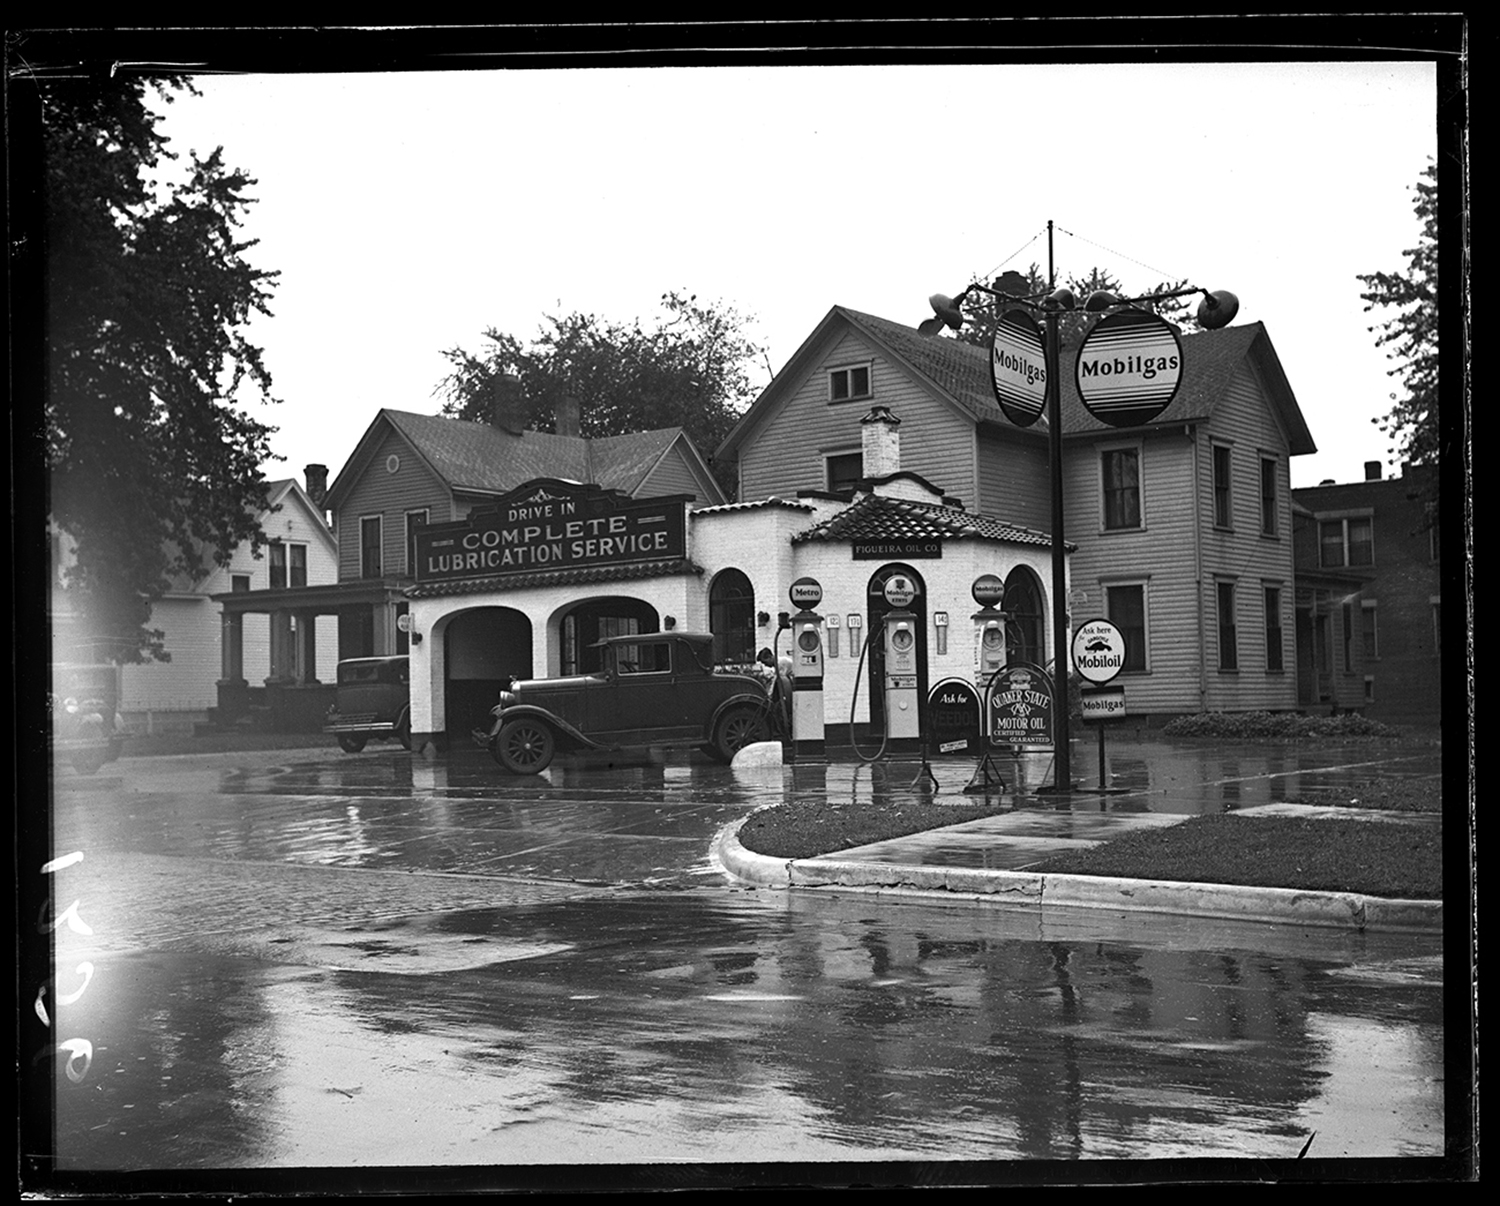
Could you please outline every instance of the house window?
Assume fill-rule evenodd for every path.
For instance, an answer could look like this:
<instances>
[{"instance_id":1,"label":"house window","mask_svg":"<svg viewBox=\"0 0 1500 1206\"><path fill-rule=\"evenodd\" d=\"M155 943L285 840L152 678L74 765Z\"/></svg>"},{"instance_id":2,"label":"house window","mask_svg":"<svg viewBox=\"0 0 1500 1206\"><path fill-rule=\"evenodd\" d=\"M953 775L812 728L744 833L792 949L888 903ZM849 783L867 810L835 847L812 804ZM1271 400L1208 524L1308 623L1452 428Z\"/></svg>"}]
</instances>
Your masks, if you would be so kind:
<instances>
[{"instance_id":1,"label":"house window","mask_svg":"<svg viewBox=\"0 0 1500 1206\"><path fill-rule=\"evenodd\" d=\"M251 580L250 575L240 574L235 574L231 576L231 591L234 593L245 593L251 591Z\"/></svg>"},{"instance_id":2,"label":"house window","mask_svg":"<svg viewBox=\"0 0 1500 1206\"><path fill-rule=\"evenodd\" d=\"M269 545L270 566L269 571L269 583L271 589L284 589L288 586L287 569L287 547L284 543L277 541Z\"/></svg>"},{"instance_id":3,"label":"house window","mask_svg":"<svg viewBox=\"0 0 1500 1206\"><path fill-rule=\"evenodd\" d=\"M1103 486L1104 526L1106 530L1135 529L1141 527L1141 509L1138 447L1104 450L1101 455Z\"/></svg>"},{"instance_id":4,"label":"house window","mask_svg":"<svg viewBox=\"0 0 1500 1206\"><path fill-rule=\"evenodd\" d=\"M361 518L360 524L361 546L361 578L380 578L382 574L382 519L378 516Z\"/></svg>"},{"instance_id":5,"label":"house window","mask_svg":"<svg viewBox=\"0 0 1500 1206\"><path fill-rule=\"evenodd\" d=\"M1224 671L1234 671L1238 670L1237 647L1237 633L1235 619L1235 584L1231 582L1216 583L1219 656L1219 670Z\"/></svg>"},{"instance_id":6,"label":"house window","mask_svg":"<svg viewBox=\"0 0 1500 1206\"><path fill-rule=\"evenodd\" d=\"M1278 529L1278 484L1279 467L1275 458L1263 457L1260 464L1261 526L1262 534L1266 536L1276 536Z\"/></svg>"},{"instance_id":7,"label":"house window","mask_svg":"<svg viewBox=\"0 0 1500 1206\"><path fill-rule=\"evenodd\" d=\"M828 490L832 492L851 492L863 478L863 456L861 452L833 455L826 457Z\"/></svg>"},{"instance_id":8,"label":"house window","mask_svg":"<svg viewBox=\"0 0 1500 1206\"><path fill-rule=\"evenodd\" d=\"M1363 600L1361 604L1361 616L1362 620L1361 631L1363 656L1366 661L1372 661L1378 658L1377 604L1376 600Z\"/></svg>"},{"instance_id":9,"label":"house window","mask_svg":"<svg viewBox=\"0 0 1500 1206\"><path fill-rule=\"evenodd\" d=\"M405 512L406 542L406 573L410 576L416 576L417 559L416 548L416 536L419 529L429 521L429 509L423 509Z\"/></svg>"},{"instance_id":10,"label":"house window","mask_svg":"<svg viewBox=\"0 0 1500 1206\"><path fill-rule=\"evenodd\" d=\"M1212 454L1214 527L1227 528L1232 527L1231 471L1231 449L1224 445L1212 445Z\"/></svg>"},{"instance_id":11,"label":"house window","mask_svg":"<svg viewBox=\"0 0 1500 1206\"><path fill-rule=\"evenodd\" d=\"M1265 587L1264 592L1266 650L1266 670L1272 672L1280 672L1284 670L1284 652L1281 607L1281 589L1277 587Z\"/></svg>"},{"instance_id":12,"label":"house window","mask_svg":"<svg viewBox=\"0 0 1500 1206\"><path fill-rule=\"evenodd\" d=\"M1374 687L1375 683L1374 676L1368 674L1364 679L1364 699L1365 703L1374 703L1375 691Z\"/></svg>"},{"instance_id":13,"label":"house window","mask_svg":"<svg viewBox=\"0 0 1500 1206\"><path fill-rule=\"evenodd\" d=\"M836 402L868 398L872 396L871 385L871 371L868 365L845 367L831 371L829 375L829 401Z\"/></svg>"},{"instance_id":14,"label":"house window","mask_svg":"<svg viewBox=\"0 0 1500 1206\"><path fill-rule=\"evenodd\" d=\"M1123 584L1105 586L1106 608L1109 620L1119 629L1125 643L1125 660L1121 671L1145 671L1147 667L1145 584Z\"/></svg>"},{"instance_id":15,"label":"house window","mask_svg":"<svg viewBox=\"0 0 1500 1206\"><path fill-rule=\"evenodd\" d=\"M288 551L289 585L294 588L307 586L307 546L303 544L291 544L287 546Z\"/></svg>"},{"instance_id":16,"label":"house window","mask_svg":"<svg viewBox=\"0 0 1500 1206\"><path fill-rule=\"evenodd\" d=\"M1373 518L1368 516L1323 520L1319 522L1320 565L1325 568L1368 566L1373 565Z\"/></svg>"}]
</instances>

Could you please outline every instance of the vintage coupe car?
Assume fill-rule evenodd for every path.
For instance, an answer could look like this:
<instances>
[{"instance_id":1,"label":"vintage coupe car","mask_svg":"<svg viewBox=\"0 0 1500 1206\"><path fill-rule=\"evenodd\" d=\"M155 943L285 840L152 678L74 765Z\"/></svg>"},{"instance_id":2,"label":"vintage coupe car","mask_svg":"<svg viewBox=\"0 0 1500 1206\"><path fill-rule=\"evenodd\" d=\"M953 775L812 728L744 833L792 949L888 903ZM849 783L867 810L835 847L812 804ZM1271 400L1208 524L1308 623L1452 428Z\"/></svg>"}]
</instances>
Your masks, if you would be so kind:
<instances>
[{"instance_id":1,"label":"vintage coupe car","mask_svg":"<svg viewBox=\"0 0 1500 1206\"><path fill-rule=\"evenodd\" d=\"M341 748L348 753L360 753L371 736L395 740L410 750L409 658L403 655L349 659L338 663L335 703L327 715L323 731L335 735Z\"/></svg>"},{"instance_id":2,"label":"vintage coupe car","mask_svg":"<svg viewBox=\"0 0 1500 1206\"><path fill-rule=\"evenodd\" d=\"M668 632L606 638L598 644L603 662L600 673L551 679L512 681L493 711L492 729L474 733L501 766L515 774L539 774L560 750L612 750L632 746L696 746L725 763L744 745L768 739L771 731L769 698L761 680L746 674L715 672L713 665L713 637L707 634Z\"/></svg>"}]
</instances>

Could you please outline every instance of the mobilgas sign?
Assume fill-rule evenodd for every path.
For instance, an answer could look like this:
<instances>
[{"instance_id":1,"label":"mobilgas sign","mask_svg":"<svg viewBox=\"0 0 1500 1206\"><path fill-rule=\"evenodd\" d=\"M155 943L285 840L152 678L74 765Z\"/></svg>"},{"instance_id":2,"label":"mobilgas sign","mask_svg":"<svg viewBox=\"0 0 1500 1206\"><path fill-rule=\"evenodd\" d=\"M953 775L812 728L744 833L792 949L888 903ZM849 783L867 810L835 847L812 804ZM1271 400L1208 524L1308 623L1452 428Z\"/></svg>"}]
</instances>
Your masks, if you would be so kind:
<instances>
[{"instance_id":1,"label":"mobilgas sign","mask_svg":"<svg viewBox=\"0 0 1500 1206\"><path fill-rule=\"evenodd\" d=\"M474 511L462 522L427 525L416 532L416 578L425 582L682 558L686 548L686 495L638 500L600 487L538 478L502 497L495 505Z\"/></svg>"},{"instance_id":2,"label":"mobilgas sign","mask_svg":"<svg viewBox=\"0 0 1500 1206\"><path fill-rule=\"evenodd\" d=\"M1145 311L1126 309L1104 318L1091 329L1078 353L1075 372L1079 394L1086 408L1099 420L1112 426L1135 426L1152 420L1170 404L1180 384L1183 359L1181 344L1176 329L1164 319Z\"/></svg>"},{"instance_id":3,"label":"mobilgas sign","mask_svg":"<svg viewBox=\"0 0 1500 1206\"><path fill-rule=\"evenodd\" d=\"M1041 414L1045 404L1047 379L1042 333L1035 320L1025 310L1013 309L1002 315L992 340L991 351L992 385L997 402L1008 419L1020 427L1030 426Z\"/></svg>"}]
</instances>

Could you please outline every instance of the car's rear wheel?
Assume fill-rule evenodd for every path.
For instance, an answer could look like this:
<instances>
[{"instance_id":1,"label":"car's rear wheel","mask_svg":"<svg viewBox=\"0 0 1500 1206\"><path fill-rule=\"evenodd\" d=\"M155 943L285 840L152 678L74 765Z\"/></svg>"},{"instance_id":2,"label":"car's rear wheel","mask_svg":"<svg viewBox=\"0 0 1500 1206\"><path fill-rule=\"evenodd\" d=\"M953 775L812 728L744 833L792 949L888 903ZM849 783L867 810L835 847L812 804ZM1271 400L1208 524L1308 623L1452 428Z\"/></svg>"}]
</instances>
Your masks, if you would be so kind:
<instances>
[{"instance_id":1,"label":"car's rear wheel","mask_svg":"<svg viewBox=\"0 0 1500 1206\"><path fill-rule=\"evenodd\" d=\"M713 747L716 754L722 761L729 762L740 749L747 745L769 739L770 730L766 715L761 711L747 706L731 709L721 718L714 731Z\"/></svg>"},{"instance_id":2,"label":"car's rear wheel","mask_svg":"<svg viewBox=\"0 0 1500 1206\"><path fill-rule=\"evenodd\" d=\"M340 747L343 751L352 754L362 752L367 742L367 736L363 734L339 734L337 740Z\"/></svg>"},{"instance_id":3,"label":"car's rear wheel","mask_svg":"<svg viewBox=\"0 0 1500 1206\"><path fill-rule=\"evenodd\" d=\"M552 729L544 722L528 717L523 717L509 721L502 725L490 747L492 755L500 765L513 774L522 775L536 774L546 769L552 760L556 750L556 740Z\"/></svg>"}]
</instances>

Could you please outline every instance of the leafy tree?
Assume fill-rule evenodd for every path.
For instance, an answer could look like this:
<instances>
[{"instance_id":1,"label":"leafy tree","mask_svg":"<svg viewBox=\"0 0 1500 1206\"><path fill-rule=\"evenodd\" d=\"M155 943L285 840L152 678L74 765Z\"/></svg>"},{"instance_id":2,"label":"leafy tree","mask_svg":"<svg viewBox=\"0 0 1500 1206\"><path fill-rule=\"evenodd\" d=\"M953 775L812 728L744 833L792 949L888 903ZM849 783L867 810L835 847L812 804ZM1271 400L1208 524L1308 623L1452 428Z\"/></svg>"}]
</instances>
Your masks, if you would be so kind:
<instances>
[{"instance_id":1,"label":"leafy tree","mask_svg":"<svg viewBox=\"0 0 1500 1206\"><path fill-rule=\"evenodd\" d=\"M1123 298L1167 292L1186 287L1187 282L1161 282L1133 295L1108 270L1093 266L1085 276L1070 276L1065 283L1075 296L1077 309L1059 311L1058 324L1063 346L1078 345L1102 314L1087 312L1082 308L1090 294L1101 289ZM1002 314L1013 307L1006 299L977 291L972 293L964 309L965 323L955 336L964 342L988 348ZM1169 298L1161 301L1137 303L1137 307L1157 313L1182 330L1188 330L1189 299ZM1038 264L1032 263L1017 282L1023 296L1036 298L1052 292ZM995 282L980 280L976 275L969 284L996 288ZM1029 311L1041 326L1044 317L1035 311Z\"/></svg>"},{"instance_id":2,"label":"leafy tree","mask_svg":"<svg viewBox=\"0 0 1500 1206\"><path fill-rule=\"evenodd\" d=\"M152 606L176 576L197 579L247 539L257 550L264 542L257 516L267 503L260 465L270 456L270 428L247 415L236 400L242 384L269 400L271 376L243 329L253 312L265 313L276 273L254 268L243 255L255 243L237 237L254 179L224 164L222 147L203 159L191 151L174 182L154 175L176 160L147 101L148 86L166 103L192 85L178 76L151 83L138 79L59 80L41 85L47 392L43 413L51 517L76 545L77 562L65 572L65 589L95 655L119 662L170 661L159 629L148 629Z\"/></svg>"},{"instance_id":3,"label":"leafy tree","mask_svg":"<svg viewBox=\"0 0 1500 1206\"><path fill-rule=\"evenodd\" d=\"M736 423L755 393L748 370L764 353L745 333L746 318L722 302L701 303L696 296L674 291L661 295L662 315L654 325L608 320L591 313L549 315L530 344L490 327L478 353L456 346L443 352L452 369L434 391L444 398L442 413L457 418L488 422L493 393L506 373L519 376L524 397L522 417L527 426L540 431L553 431L558 401L573 397L581 406L580 434L590 438L679 426L708 457ZM733 467L714 466L715 475L727 492L734 489Z\"/></svg>"},{"instance_id":4,"label":"leafy tree","mask_svg":"<svg viewBox=\"0 0 1500 1206\"><path fill-rule=\"evenodd\" d=\"M1396 312L1370 331L1377 332L1376 345L1389 348L1388 357L1398 363L1389 375L1402 379L1406 395L1390 394L1393 406L1384 417L1371 420L1395 442L1389 451L1414 464L1437 463L1439 448L1439 414L1437 194L1436 164L1430 163L1415 186L1414 209L1422 228L1418 245L1403 252L1407 259L1405 271L1362 274L1356 278L1367 287L1361 295L1367 313L1379 308Z\"/></svg>"}]
</instances>

